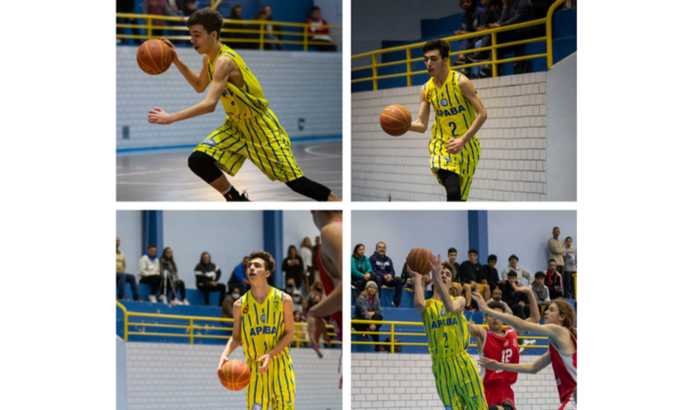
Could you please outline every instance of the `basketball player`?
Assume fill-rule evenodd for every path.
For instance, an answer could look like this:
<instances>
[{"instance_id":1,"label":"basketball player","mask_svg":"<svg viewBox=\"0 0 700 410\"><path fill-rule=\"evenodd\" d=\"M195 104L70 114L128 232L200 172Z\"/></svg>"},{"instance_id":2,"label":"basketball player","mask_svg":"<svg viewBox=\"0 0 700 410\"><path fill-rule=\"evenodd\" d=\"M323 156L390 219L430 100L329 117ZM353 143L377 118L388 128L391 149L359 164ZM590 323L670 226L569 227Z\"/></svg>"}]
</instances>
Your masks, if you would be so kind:
<instances>
[{"instance_id":1,"label":"basketball player","mask_svg":"<svg viewBox=\"0 0 700 410\"><path fill-rule=\"evenodd\" d=\"M504 330L502 321L490 315L484 313L484 320L488 326L488 330L480 326L469 323L469 329L471 336L475 338L479 355L498 362L519 364L520 355L517 337L522 335L525 331L510 329ZM493 371L482 367L480 373L486 393L486 397L491 409L508 409L508 405L514 408L514 394L511 387L517 380L517 373L502 371ZM516 284L514 286L516 291L526 293L531 306L538 306L532 289ZM532 307L530 316L526 321L537 325L540 319L539 310ZM487 304L490 309L504 312L504 307L498 302L492 301ZM506 401L507 406L500 406Z\"/></svg>"},{"instance_id":2,"label":"basketball player","mask_svg":"<svg viewBox=\"0 0 700 410\"><path fill-rule=\"evenodd\" d=\"M533 363L527 364L519 364L501 363L485 357L479 360L479 364L488 369L497 371L502 370L513 372L535 374L551 363L553 368L561 403L559 410L573 410L577 409L576 400L577 376L577 350L576 331L573 327L576 319L573 307L567 302L560 298L556 299L544 313L544 325L538 325L511 315L507 315L490 308L479 294L474 294L474 298L483 312L511 326L514 330L548 335L549 345L549 350Z\"/></svg>"},{"instance_id":3,"label":"basketball player","mask_svg":"<svg viewBox=\"0 0 700 410\"><path fill-rule=\"evenodd\" d=\"M320 336L325 333L328 341L325 323L323 317L329 316L333 322L338 340L342 341L342 211L311 211L315 225L320 230L321 244L316 256L319 272L326 296L327 297L310 309L307 315L308 327L312 346L321 358L323 357L319 346ZM342 389L342 366L340 366L341 378L338 386Z\"/></svg>"},{"instance_id":4,"label":"basketball player","mask_svg":"<svg viewBox=\"0 0 700 410\"><path fill-rule=\"evenodd\" d=\"M275 261L269 253L257 250L250 255L247 270L247 277L252 288L233 304L233 313L234 323L232 335L220 357L217 372L221 372L224 364L228 361L228 357L241 343L251 375L249 384L246 389L247 410L266 410L270 408L277 410L294 409L295 397L295 377L289 352L288 345L294 338L293 302L290 295L269 286L267 279L275 268Z\"/></svg>"},{"instance_id":5,"label":"basketball player","mask_svg":"<svg viewBox=\"0 0 700 410\"><path fill-rule=\"evenodd\" d=\"M234 177L248 158L271 180L285 182L293 191L319 201L340 201L330 189L306 178L296 163L288 135L279 123L276 116L269 108L260 84L240 56L229 47L221 43L220 36L223 20L218 11L208 8L195 11L187 20L194 48L203 58L203 65L198 75L179 59L175 46L170 41L161 38L173 52L173 62L192 87L201 94L211 82L205 100L187 109L171 114L159 108L154 108L149 112L148 121L154 124L169 124L213 112L219 99L227 115L224 124L198 145L188 159L189 169L221 193L227 201L248 201L247 197L239 193L229 182L221 170Z\"/></svg>"},{"instance_id":6,"label":"basketball player","mask_svg":"<svg viewBox=\"0 0 700 410\"><path fill-rule=\"evenodd\" d=\"M448 201L466 201L480 155L480 144L476 134L486 120L487 113L470 80L465 76L448 68L450 44L440 39L432 39L423 46L424 60L429 74L432 78L420 89L420 109L417 120L413 121L408 130L423 133L427 130L431 104L435 112L435 119L431 132L432 138L429 143L431 170L441 184L445 187Z\"/></svg>"},{"instance_id":7,"label":"basketball player","mask_svg":"<svg viewBox=\"0 0 700 410\"><path fill-rule=\"evenodd\" d=\"M414 306L421 316L428 339L430 352L433 364L432 369L435 379L438 394L446 410L487 410L488 406L484 393L484 389L476 367L466 350L468 345L469 335L468 324L462 312L466 305L466 300L463 296L451 297L448 289L455 274L454 266L447 262L443 263L439 254L437 259L433 256L430 262L433 270L432 279L435 289L433 297L427 301L424 300L424 276L413 271L407 266L408 272L415 280Z\"/></svg>"}]
</instances>

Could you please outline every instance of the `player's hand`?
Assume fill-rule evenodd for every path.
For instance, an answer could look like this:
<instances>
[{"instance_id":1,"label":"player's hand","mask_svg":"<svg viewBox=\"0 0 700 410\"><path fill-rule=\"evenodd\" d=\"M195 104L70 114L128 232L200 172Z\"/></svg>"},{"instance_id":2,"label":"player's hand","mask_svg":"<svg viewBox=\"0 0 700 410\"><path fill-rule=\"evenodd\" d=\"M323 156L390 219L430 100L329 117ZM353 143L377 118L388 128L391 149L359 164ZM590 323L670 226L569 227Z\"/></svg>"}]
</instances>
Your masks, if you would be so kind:
<instances>
[{"instance_id":1,"label":"player's hand","mask_svg":"<svg viewBox=\"0 0 700 410\"><path fill-rule=\"evenodd\" d=\"M432 277L433 279L440 278L440 276L442 269L442 263L441 256L439 253L436 258L435 254L434 256L433 254L429 261L432 269Z\"/></svg>"},{"instance_id":2,"label":"player's hand","mask_svg":"<svg viewBox=\"0 0 700 410\"><path fill-rule=\"evenodd\" d=\"M467 142L465 138L462 137L458 138L450 139L447 144L447 151L451 154L456 154L460 152L466 143Z\"/></svg>"},{"instance_id":3,"label":"player's hand","mask_svg":"<svg viewBox=\"0 0 700 410\"><path fill-rule=\"evenodd\" d=\"M165 111L157 107L149 111L148 118L148 122L152 124L156 124L167 125L172 123L171 115Z\"/></svg>"},{"instance_id":4,"label":"player's hand","mask_svg":"<svg viewBox=\"0 0 700 410\"><path fill-rule=\"evenodd\" d=\"M319 358L323 358L323 355L320 349L320 344L319 342L322 335L326 341L330 340L326 326L326 322L322 318L314 316L310 310L307 318L309 337L312 347L316 352L318 354Z\"/></svg>"},{"instance_id":5,"label":"player's hand","mask_svg":"<svg viewBox=\"0 0 700 410\"><path fill-rule=\"evenodd\" d=\"M483 309L487 307L486 303L481 294L477 292L473 292L472 295L472 299L477 303L479 307Z\"/></svg>"},{"instance_id":6,"label":"player's hand","mask_svg":"<svg viewBox=\"0 0 700 410\"><path fill-rule=\"evenodd\" d=\"M528 287L526 287L521 284L516 282L516 283L512 285L513 288L515 292L521 292L526 293L532 290Z\"/></svg>"},{"instance_id":7,"label":"player's hand","mask_svg":"<svg viewBox=\"0 0 700 410\"><path fill-rule=\"evenodd\" d=\"M169 49L170 49L173 56L173 62L180 62L179 58L177 54L176 48L170 41L163 37L159 39L164 42Z\"/></svg>"},{"instance_id":8,"label":"player's hand","mask_svg":"<svg viewBox=\"0 0 700 410\"><path fill-rule=\"evenodd\" d=\"M343 379L342 374L339 382L339 389L342 389Z\"/></svg>"},{"instance_id":9,"label":"player's hand","mask_svg":"<svg viewBox=\"0 0 700 410\"><path fill-rule=\"evenodd\" d=\"M258 373L262 374L267 372L269 363L271 357L269 354L265 354L256 361L261 362L262 362L262 366L258 369Z\"/></svg>"},{"instance_id":10,"label":"player's hand","mask_svg":"<svg viewBox=\"0 0 700 410\"><path fill-rule=\"evenodd\" d=\"M222 355L220 358L217 369L217 374L221 375L223 365L228 361L228 358Z\"/></svg>"},{"instance_id":11,"label":"player's hand","mask_svg":"<svg viewBox=\"0 0 700 410\"><path fill-rule=\"evenodd\" d=\"M490 370L501 370L500 363L494 360L487 358L483 357L478 360L478 363L480 366Z\"/></svg>"}]
</instances>

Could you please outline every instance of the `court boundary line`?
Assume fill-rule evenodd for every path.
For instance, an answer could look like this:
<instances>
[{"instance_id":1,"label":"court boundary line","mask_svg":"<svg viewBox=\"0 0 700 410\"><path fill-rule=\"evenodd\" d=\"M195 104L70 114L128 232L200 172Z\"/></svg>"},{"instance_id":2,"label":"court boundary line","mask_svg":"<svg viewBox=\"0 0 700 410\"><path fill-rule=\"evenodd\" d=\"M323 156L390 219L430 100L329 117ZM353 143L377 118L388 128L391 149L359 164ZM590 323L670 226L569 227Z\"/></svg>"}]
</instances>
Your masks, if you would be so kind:
<instances>
[{"instance_id":1,"label":"court boundary line","mask_svg":"<svg viewBox=\"0 0 700 410\"><path fill-rule=\"evenodd\" d=\"M133 148L117 149L116 152L117 154L137 152L152 151L175 149L195 148L197 144L192 145L185 145L167 146L153 147ZM331 135L333 136L309 137L302 137L290 138L291 143L292 142L319 141L342 140L342 135Z\"/></svg>"}]
</instances>

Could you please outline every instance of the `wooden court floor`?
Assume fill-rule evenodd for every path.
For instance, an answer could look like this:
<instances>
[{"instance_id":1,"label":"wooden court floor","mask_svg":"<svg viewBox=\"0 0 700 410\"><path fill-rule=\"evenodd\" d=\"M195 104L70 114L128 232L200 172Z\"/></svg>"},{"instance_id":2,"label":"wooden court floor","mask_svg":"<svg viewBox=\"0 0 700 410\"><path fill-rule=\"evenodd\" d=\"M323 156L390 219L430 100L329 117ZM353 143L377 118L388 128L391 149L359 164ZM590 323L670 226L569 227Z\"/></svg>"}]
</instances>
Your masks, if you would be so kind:
<instances>
[{"instance_id":1,"label":"wooden court floor","mask_svg":"<svg viewBox=\"0 0 700 410\"><path fill-rule=\"evenodd\" d=\"M157 151L146 151L117 154L117 201L224 201L223 197L188 169L187 160L192 148ZM292 148L298 164L307 177L332 189L335 194L342 199L342 140L293 143ZM269 180L257 167L247 160L235 177L229 177L230 182L240 191L246 190L251 201L313 201L294 192L283 183Z\"/></svg>"}]
</instances>

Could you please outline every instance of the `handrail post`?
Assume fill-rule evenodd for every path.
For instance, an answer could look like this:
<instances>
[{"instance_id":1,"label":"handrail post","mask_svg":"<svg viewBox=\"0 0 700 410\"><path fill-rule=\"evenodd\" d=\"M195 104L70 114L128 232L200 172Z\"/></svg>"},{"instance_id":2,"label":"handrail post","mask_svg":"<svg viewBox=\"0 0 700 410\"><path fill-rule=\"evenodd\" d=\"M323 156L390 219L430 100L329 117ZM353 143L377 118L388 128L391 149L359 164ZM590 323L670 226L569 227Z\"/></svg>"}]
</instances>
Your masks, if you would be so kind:
<instances>
[{"instance_id":1,"label":"handrail post","mask_svg":"<svg viewBox=\"0 0 700 410\"><path fill-rule=\"evenodd\" d=\"M492 31L491 35L492 39L492 44L491 51L493 64L492 62L492 77L498 77L497 60L496 38L496 33Z\"/></svg>"},{"instance_id":2,"label":"handrail post","mask_svg":"<svg viewBox=\"0 0 700 410\"><path fill-rule=\"evenodd\" d=\"M190 344L194 344L193 343L194 338L193 319L189 319L189 324L190 340Z\"/></svg>"},{"instance_id":3,"label":"handrail post","mask_svg":"<svg viewBox=\"0 0 700 410\"><path fill-rule=\"evenodd\" d=\"M410 63L411 57L411 49L407 47L406 51L407 57L407 63L406 61L407 67L407 86L412 86L411 71L411 61Z\"/></svg>"},{"instance_id":4,"label":"handrail post","mask_svg":"<svg viewBox=\"0 0 700 410\"><path fill-rule=\"evenodd\" d=\"M152 19L153 18L149 17L147 19L147 38L146 40L150 39L152 35Z\"/></svg>"},{"instance_id":5,"label":"handrail post","mask_svg":"<svg viewBox=\"0 0 700 410\"><path fill-rule=\"evenodd\" d=\"M395 352L395 348L394 341L395 343L394 336L394 323L391 323L390 332L391 330L391 352L392 354Z\"/></svg>"},{"instance_id":6,"label":"handrail post","mask_svg":"<svg viewBox=\"0 0 700 410\"><path fill-rule=\"evenodd\" d=\"M574 281L574 299L577 300L577 274L575 273L573 274L572 274Z\"/></svg>"},{"instance_id":7,"label":"handrail post","mask_svg":"<svg viewBox=\"0 0 700 410\"><path fill-rule=\"evenodd\" d=\"M303 34L304 32L303 39L303 51L308 51L308 36L307 34L309 25L305 24L303 28Z\"/></svg>"},{"instance_id":8,"label":"handrail post","mask_svg":"<svg viewBox=\"0 0 700 410\"><path fill-rule=\"evenodd\" d=\"M553 36L552 17L555 10L557 8L567 0L557 0L549 7L546 19L547 55L547 68L550 69L553 64L553 53L552 40Z\"/></svg>"},{"instance_id":9,"label":"handrail post","mask_svg":"<svg viewBox=\"0 0 700 410\"><path fill-rule=\"evenodd\" d=\"M264 50L264 25L262 22L260 25L260 39L259 37L260 43L260 50Z\"/></svg>"},{"instance_id":10,"label":"handrail post","mask_svg":"<svg viewBox=\"0 0 700 410\"><path fill-rule=\"evenodd\" d=\"M377 82L378 84L377 80L376 53L372 55L372 60L373 80L373 90L375 90L376 91L378 87Z\"/></svg>"},{"instance_id":11,"label":"handrail post","mask_svg":"<svg viewBox=\"0 0 700 410\"><path fill-rule=\"evenodd\" d=\"M296 348L299 348L300 346L300 341L299 343L300 335L300 326L296 326L295 324L295 332L296 344Z\"/></svg>"},{"instance_id":12,"label":"handrail post","mask_svg":"<svg viewBox=\"0 0 700 410\"><path fill-rule=\"evenodd\" d=\"M125 321L124 330L124 338L125 342L128 341L128 313L125 309L124 323Z\"/></svg>"}]
</instances>

